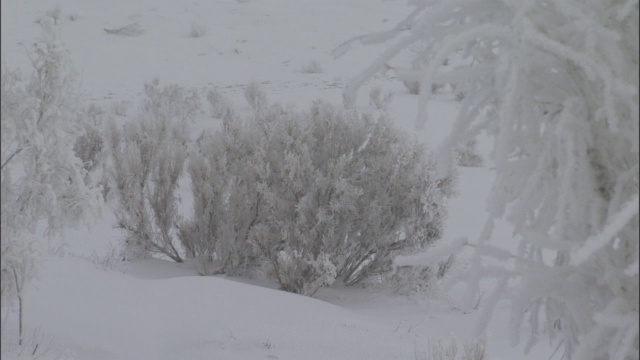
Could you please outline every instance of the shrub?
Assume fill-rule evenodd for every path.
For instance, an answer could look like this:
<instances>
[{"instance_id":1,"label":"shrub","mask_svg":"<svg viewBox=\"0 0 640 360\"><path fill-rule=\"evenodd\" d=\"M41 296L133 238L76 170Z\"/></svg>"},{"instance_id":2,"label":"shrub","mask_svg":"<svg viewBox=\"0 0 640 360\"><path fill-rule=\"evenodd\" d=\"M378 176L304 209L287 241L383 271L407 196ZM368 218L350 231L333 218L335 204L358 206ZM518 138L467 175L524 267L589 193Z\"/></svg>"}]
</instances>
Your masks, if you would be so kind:
<instances>
[{"instance_id":1,"label":"shrub","mask_svg":"<svg viewBox=\"0 0 640 360\"><path fill-rule=\"evenodd\" d=\"M87 174L90 174L96 170L102 162L104 143L102 132L104 124L105 114L103 110L92 104L86 109L85 120L81 125L83 133L76 139L73 149L77 157L82 161L82 165Z\"/></svg>"},{"instance_id":2,"label":"shrub","mask_svg":"<svg viewBox=\"0 0 640 360\"><path fill-rule=\"evenodd\" d=\"M101 189L103 199L107 200L110 190L109 179L105 169L105 165L108 161L107 148L105 137L105 124L113 116L92 103L84 112L83 120L79 125L82 131L80 136L76 139L73 149L76 155L82 162L82 166L85 172L84 179L87 185Z\"/></svg>"},{"instance_id":3,"label":"shrub","mask_svg":"<svg viewBox=\"0 0 640 360\"><path fill-rule=\"evenodd\" d=\"M228 112L233 112L233 108L229 100L222 94L218 91L214 90L210 90L207 94L207 99L210 105L210 113L213 118L221 119L225 117Z\"/></svg>"},{"instance_id":4,"label":"shrub","mask_svg":"<svg viewBox=\"0 0 640 360\"><path fill-rule=\"evenodd\" d=\"M253 81L245 86L244 93L245 98L251 107L256 113L260 113L266 110L267 102L266 95L264 91L257 82Z\"/></svg>"},{"instance_id":5,"label":"shrub","mask_svg":"<svg viewBox=\"0 0 640 360\"><path fill-rule=\"evenodd\" d=\"M451 194L453 177L435 181L433 163L425 149L392 128L389 120L340 110L326 103L316 102L308 112L300 112L275 105L251 119L242 120L227 116L222 131L205 133L200 140L199 152L192 157L190 172L195 201L195 219L184 226L183 243L192 258L207 253L219 264L218 270L225 272L237 270L238 266L257 265L277 280L285 290L308 295L338 279L348 285L358 283L367 277L389 271L393 254L422 248L440 236L445 212L443 201Z\"/></svg>"},{"instance_id":6,"label":"shrub","mask_svg":"<svg viewBox=\"0 0 640 360\"><path fill-rule=\"evenodd\" d=\"M188 173L190 177L194 204L193 218L180 222L178 236L188 259L195 259L199 271L204 275L216 273L235 273L256 262L252 260L252 248L248 241L249 230L257 220L259 200L256 189L256 176L251 163L255 157L255 146L260 136L258 129L233 116L232 110L225 115L223 131L206 131L197 139L197 144L189 155Z\"/></svg>"},{"instance_id":7,"label":"shrub","mask_svg":"<svg viewBox=\"0 0 640 360\"><path fill-rule=\"evenodd\" d=\"M123 101L114 101L111 106L113 114L117 116L124 117L127 115L127 103Z\"/></svg>"},{"instance_id":8,"label":"shrub","mask_svg":"<svg viewBox=\"0 0 640 360\"><path fill-rule=\"evenodd\" d=\"M477 141L474 139L472 139L454 149L454 155L456 164L460 166L469 167L480 167L483 165L483 161L482 157L478 153L476 147Z\"/></svg>"},{"instance_id":9,"label":"shrub","mask_svg":"<svg viewBox=\"0 0 640 360\"><path fill-rule=\"evenodd\" d=\"M311 74L318 74L323 72L323 69L321 64L315 60L310 60L310 61L303 66L302 65L301 71L302 73Z\"/></svg>"},{"instance_id":10,"label":"shrub","mask_svg":"<svg viewBox=\"0 0 640 360\"><path fill-rule=\"evenodd\" d=\"M157 80L145 86L145 97L135 120L127 122L121 131L112 121L108 135L112 161L111 171L112 187L117 200L116 216L117 226L126 231L125 250L127 259L133 259L144 256L149 253L157 253L165 255L178 262L182 262L182 257L174 245L175 222L179 220L177 209L178 198L176 194L179 179L182 175L187 152L187 144L190 124L200 107L200 101L195 91L188 92L175 85L160 88Z\"/></svg>"},{"instance_id":11,"label":"shrub","mask_svg":"<svg viewBox=\"0 0 640 360\"><path fill-rule=\"evenodd\" d=\"M429 342L428 351L416 351L416 360L482 360L486 359L486 344L484 339L480 339L472 342L465 342L462 347L462 352L459 352L459 344L453 339L448 345L441 341L433 342Z\"/></svg>"},{"instance_id":12,"label":"shrub","mask_svg":"<svg viewBox=\"0 0 640 360\"><path fill-rule=\"evenodd\" d=\"M390 283L394 292L403 295L411 295L428 292L431 296L433 293L429 291L437 287L439 282L448 274L455 262L455 255L452 254L447 258L431 265L411 266L400 266L386 276L381 279L387 283Z\"/></svg>"},{"instance_id":13,"label":"shrub","mask_svg":"<svg viewBox=\"0 0 640 360\"><path fill-rule=\"evenodd\" d=\"M381 110L385 110L390 103L393 99L393 92L388 92L382 95L382 90L378 87L374 87L370 92L370 104Z\"/></svg>"},{"instance_id":14,"label":"shrub","mask_svg":"<svg viewBox=\"0 0 640 360\"><path fill-rule=\"evenodd\" d=\"M15 360L33 360L37 359L44 360L67 360L76 358L70 350L63 350L57 343L56 338L46 334L40 328L36 328L31 331L25 331L25 336L22 338L17 338L9 333L3 328L1 335L2 346L0 348L0 357Z\"/></svg>"}]
</instances>

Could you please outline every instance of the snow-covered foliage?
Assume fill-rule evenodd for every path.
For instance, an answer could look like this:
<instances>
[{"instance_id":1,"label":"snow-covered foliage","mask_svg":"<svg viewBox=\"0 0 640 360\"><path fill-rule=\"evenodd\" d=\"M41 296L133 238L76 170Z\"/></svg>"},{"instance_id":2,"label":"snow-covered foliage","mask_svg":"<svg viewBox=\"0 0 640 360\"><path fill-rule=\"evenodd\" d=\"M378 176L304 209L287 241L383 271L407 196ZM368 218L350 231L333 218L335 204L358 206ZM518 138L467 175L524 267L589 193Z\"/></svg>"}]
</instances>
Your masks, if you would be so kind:
<instances>
[{"instance_id":1,"label":"snow-covered foliage","mask_svg":"<svg viewBox=\"0 0 640 360\"><path fill-rule=\"evenodd\" d=\"M253 110L253 111L257 113L261 113L265 111L267 107L267 100L266 95L264 91L260 85L256 82L252 80L244 89L244 94L245 98Z\"/></svg>"},{"instance_id":2,"label":"snow-covered foliage","mask_svg":"<svg viewBox=\"0 0 640 360\"><path fill-rule=\"evenodd\" d=\"M208 130L202 133L189 155L188 173L190 178L193 197L193 217L181 222L179 228L179 239L188 259L197 259L200 273L207 275L217 273L244 274L248 265L254 265L251 246L248 242L249 230L256 220L259 206L256 187L256 178L252 163L257 143L260 135L257 128L246 125L239 119L233 116L233 108L226 108L221 131Z\"/></svg>"},{"instance_id":3,"label":"snow-covered foliage","mask_svg":"<svg viewBox=\"0 0 640 360\"><path fill-rule=\"evenodd\" d=\"M190 125L200 108L200 99L194 91L187 91L176 85L160 87L158 80L145 85L145 97L141 102L137 116L125 124L121 130L113 121L110 125L108 136L112 164L110 172L112 190L117 200L116 214L117 226L126 231L125 248L125 257L132 259L151 253L163 254L178 262L182 262L182 256L174 246L175 224L181 217L177 210L178 198L176 192L178 181L183 174L184 164L186 159Z\"/></svg>"},{"instance_id":4,"label":"snow-covered foliage","mask_svg":"<svg viewBox=\"0 0 640 360\"><path fill-rule=\"evenodd\" d=\"M394 292L398 294L411 296L420 295L430 297L438 296L441 286L445 279L445 275L448 275L453 272L451 270L456 261L456 255L452 253L449 257L437 260L427 265L421 264L414 265L410 264L403 266L397 266L394 271L382 277L383 282L390 285Z\"/></svg>"},{"instance_id":5,"label":"snow-covered foliage","mask_svg":"<svg viewBox=\"0 0 640 360\"><path fill-rule=\"evenodd\" d=\"M430 342L427 351L416 351L416 360L486 360L486 340L483 338L472 342L465 342L462 346L462 351L458 344L454 339L447 343L441 341Z\"/></svg>"},{"instance_id":6,"label":"snow-covered foliage","mask_svg":"<svg viewBox=\"0 0 640 360\"><path fill-rule=\"evenodd\" d=\"M432 84L452 84L465 95L451 133L438 158L444 175L451 159L451 149L482 132L492 135L495 141L492 157L497 175L488 206L491 216L479 238L468 283L471 300L483 278L497 278L497 286L484 303L484 314L478 327L484 328L498 302L504 298L511 303L511 330L513 344L519 342L526 322L530 331L527 344L532 347L544 334L563 347L566 358L587 359L638 359L638 25L638 1L559 0L533 1L484 0L425 1L415 0L415 11L390 31L359 37L338 47L334 53L339 56L355 42L365 43L394 41L392 45L347 87L344 102L353 105L357 89L376 72L393 69L399 80L417 82L421 89L430 89ZM492 245L494 220L505 217L514 227L515 254ZM392 65L399 55L408 53L414 46L422 49L414 63L422 61L427 66L417 70L411 65ZM427 119L426 105L431 95L431 91L420 91L417 124L420 128Z\"/></svg>"},{"instance_id":7,"label":"snow-covered foliage","mask_svg":"<svg viewBox=\"0 0 640 360\"><path fill-rule=\"evenodd\" d=\"M194 220L181 226L181 239L189 257L202 257L217 264L209 269L222 272L236 272L249 266L258 265L277 280L288 291L308 294L339 279L347 284L354 284L369 276L389 271L392 255L423 248L440 236L445 212L444 201L451 194L453 177L436 181L434 164L425 149L393 129L388 119L346 112L323 102L316 102L308 112L301 112L275 105L249 119L239 119L228 113L222 131L204 133L199 140L198 151L190 156L189 170L194 194Z\"/></svg>"},{"instance_id":8,"label":"snow-covered foliage","mask_svg":"<svg viewBox=\"0 0 640 360\"><path fill-rule=\"evenodd\" d=\"M214 90L210 90L207 94L207 99L209 103L210 107L210 113L212 117L218 119L222 119L229 111L233 111L233 108L229 100L222 94L218 91Z\"/></svg>"},{"instance_id":9,"label":"snow-covered foliage","mask_svg":"<svg viewBox=\"0 0 640 360\"><path fill-rule=\"evenodd\" d=\"M383 95L380 87L376 87L371 90L369 95L370 97L370 105L374 106L380 110L386 110L388 106L392 101L394 96L393 92L388 92Z\"/></svg>"},{"instance_id":10,"label":"snow-covered foliage","mask_svg":"<svg viewBox=\"0 0 640 360\"><path fill-rule=\"evenodd\" d=\"M101 118L104 113L99 107L92 105L87 111L87 117L89 121L85 121L83 125L83 134L79 136L74 145L74 150L76 154L81 160L84 168L87 172L91 172L95 170L101 162L101 157L103 154L104 140L101 133Z\"/></svg>"},{"instance_id":11,"label":"snow-covered foliage","mask_svg":"<svg viewBox=\"0 0 640 360\"><path fill-rule=\"evenodd\" d=\"M31 61L33 72L27 84L21 83L19 74L2 68L1 95L1 134L2 138L1 163L1 297L3 306L17 298L22 323L22 290L29 279L33 277L37 269L37 258L43 247L36 232L44 224L49 235L58 234L65 226L77 225L84 220L89 220L101 203L99 192L87 185L84 180L86 173L81 160L77 157L73 147L81 127L83 113L76 104L72 94L72 73L63 49L56 39L56 30L50 21L42 20L43 38L34 45ZM22 328L20 328L20 344L22 341Z\"/></svg>"},{"instance_id":12,"label":"snow-covered foliage","mask_svg":"<svg viewBox=\"0 0 640 360\"><path fill-rule=\"evenodd\" d=\"M461 145L457 146L454 150L454 162L459 166L474 167L478 167L483 165L483 159L478 153L475 139L472 139Z\"/></svg>"},{"instance_id":13,"label":"snow-covered foliage","mask_svg":"<svg viewBox=\"0 0 640 360\"><path fill-rule=\"evenodd\" d=\"M81 134L76 140L74 146L74 151L77 157L82 161L82 165L85 171L85 183L89 186L101 188L103 198L107 198L110 189L108 177L105 173L105 165L108 160L108 153L105 138L105 125L113 115L92 103L85 112L81 125Z\"/></svg>"},{"instance_id":14,"label":"snow-covered foliage","mask_svg":"<svg viewBox=\"0 0 640 360\"><path fill-rule=\"evenodd\" d=\"M49 336L39 329L25 331L25 335L20 339L3 329L1 336L2 345L0 348L0 354L4 359L19 360L69 360L77 358L69 351L60 351L56 349L55 339Z\"/></svg>"},{"instance_id":15,"label":"snow-covered foliage","mask_svg":"<svg viewBox=\"0 0 640 360\"><path fill-rule=\"evenodd\" d=\"M300 282L308 282L304 274L313 274L311 278L322 277L325 272L336 272L336 277L346 284L353 284L377 272L386 272L390 263L390 254L399 250L420 248L440 237L444 215L444 198L449 195L451 179L435 182L433 165L424 149L398 133L386 118L374 119L370 116L341 111L325 103L315 103L308 114L283 111L277 108L262 119L257 119L266 136L258 148L261 157L257 163L258 191L266 209L264 229L256 230L253 240L270 261L281 284L295 291L309 292ZM281 269L283 265L291 271Z\"/></svg>"}]
</instances>

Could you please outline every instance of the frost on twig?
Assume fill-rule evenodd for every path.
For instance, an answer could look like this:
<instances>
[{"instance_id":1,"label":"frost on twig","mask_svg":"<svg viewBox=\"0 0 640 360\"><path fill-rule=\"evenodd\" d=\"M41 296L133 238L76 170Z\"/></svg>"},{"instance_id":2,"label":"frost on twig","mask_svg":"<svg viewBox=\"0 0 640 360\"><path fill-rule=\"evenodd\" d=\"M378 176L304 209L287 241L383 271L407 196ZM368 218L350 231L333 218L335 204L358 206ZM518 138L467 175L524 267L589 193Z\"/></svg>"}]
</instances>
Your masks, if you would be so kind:
<instances>
[{"instance_id":1,"label":"frost on twig","mask_svg":"<svg viewBox=\"0 0 640 360\"><path fill-rule=\"evenodd\" d=\"M416 9L402 24L387 32L358 37L338 47L334 55L342 55L353 43L388 42L388 48L348 84L344 93L345 104L354 105L358 89L377 72L393 70L398 79L422 90L418 95L417 129L428 123L427 104L431 101L433 84L447 84L454 87L460 106L451 131L440 152L442 163L450 162L452 150L484 132L494 137L494 146L491 159L497 176L487 206L490 217L478 239L468 279L470 300L479 290L479 282L489 277L498 279L496 286L484 301L479 329L487 324L498 301L510 300L512 343L519 343L521 334L527 336L527 349L536 344L544 333L554 344L562 344L564 358L587 359L613 359L638 358L638 271L630 270L638 261L638 210L639 115L638 48L639 10L637 1L589 2L570 0L514 2L502 0L452 0L448 1L415 1ZM518 251L507 259L497 251L493 221L507 219L513 227ZM486 257L506 264L515 263L515 269L485 264ZM404 62L399 55L408 53L417 47L421 49L410 62Z\"/></svg>"}]
</instances>

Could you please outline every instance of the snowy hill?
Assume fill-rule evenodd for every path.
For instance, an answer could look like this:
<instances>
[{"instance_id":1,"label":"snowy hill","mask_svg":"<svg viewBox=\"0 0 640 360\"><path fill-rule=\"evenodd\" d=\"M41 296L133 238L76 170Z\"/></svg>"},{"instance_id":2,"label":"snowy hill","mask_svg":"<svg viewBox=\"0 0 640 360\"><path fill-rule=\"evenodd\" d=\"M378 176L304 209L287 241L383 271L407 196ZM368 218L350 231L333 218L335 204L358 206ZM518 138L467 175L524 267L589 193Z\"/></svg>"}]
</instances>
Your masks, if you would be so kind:
<instances>
[{"instance_id":1,"label":"snowy hill","mask_svg":"<svg viewBox=\"0 0 640 360\"><path fill-rule=\"evenodd\" d=\"M55 337L55 346L71 349L77 359L337 359L407 359L413 356L415 336L377 324L365 317L319 300L256 286L248 285L220 278L191 276L149 280L136 278L116 272L101 270L83 260L67 257L48 259L40 279L28 293L27 323Z\"/></svg>"}]
</instances>

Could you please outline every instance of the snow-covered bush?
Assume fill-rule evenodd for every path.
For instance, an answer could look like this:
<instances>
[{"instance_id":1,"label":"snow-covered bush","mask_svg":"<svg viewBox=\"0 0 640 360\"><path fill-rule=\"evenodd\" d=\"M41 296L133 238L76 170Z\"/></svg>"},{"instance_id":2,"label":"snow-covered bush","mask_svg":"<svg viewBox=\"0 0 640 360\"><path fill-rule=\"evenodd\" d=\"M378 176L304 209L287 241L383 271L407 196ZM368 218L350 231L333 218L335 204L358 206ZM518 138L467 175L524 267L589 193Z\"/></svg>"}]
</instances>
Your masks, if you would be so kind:
<instances>
[{"instance_id":1,"label":"snow-covered bush","mask_svg":"<svg viewBox=\"0 0 640 360\"><path fill-rule=\"evenodd\" d=\"M142 101L137 115L120 129L112 122L109 129L108 137L112 164L110 170L111 186L117 200L116 214L117 226L126 231L125 250L128 259L144 256L149 253L163 254L176 261L181 262L183 257L175 247L175 224L180 218L177 209L178 198L176 192L178 181L183 174L184 163L186 159L190 125L200 108L200 101L195 91L187 91L175 85L160 87L157 80L145 86L145 97Z\"/></svg>"},{"instance_id":2,"label":"snow-covered bush","mask_svg":"<svg viewBox=\"0 0 640 360\"><path fill-rule=\"evenodd\" d=\"M290 291L308 293L316 290L305 286L335 270L335 277L348 285L354 284L369 276L387 271L393 253L422 247L439 237L445 212L444 201L450 192L451 178L441 181L435 181L433 166L425 149L393 129L389 120L384 117L376 120L367 115L360 116L354 112L345 112L326 103L316 102L308 113L274 110L257 122L265 136L257 146L260 157L256 162L258 177L257 187L264 211L263 229L252 238L269 261L280 282L291 286Z\"/></svg>"},{"instance_id":3,"label":"snow-covered bush","mask_svg":"<svg viewBox=\"0 0 640 360\"><path fill-rule=\"evenodd\" d=\"M257 113L261 113L265 111L267 107L267 100L266 95L264 91L260 85L256 81L252 81L246 85L244 89L244 94L245 98L253 110L253 111Z\"/></svg>"},{"instance_id":4,"label":"snow-covered bush","mask_svg":"<svg viewBox=\"0 0 640 360\"><path fill-rule=\"evenodd\" d=\"M58 42L52 20L41 21L44 37L34 45L32 56L33 73L26 86L22 84L18 75L7 70L3 65L1 83L1 240L1 293L2 307L17 296L20 314L20 340L22 336L21 325L22 309L22 288L36 271L40 235L34 232L44 223L48 234L55 234L70 225L78 225L81 221L89 220L101 203L99 192L84 183L86 172L81 161L74 152L74 144L81 128L83 115L72 96L72 71L61 46Z\"/></svg>"},{"instance_id":5,"label":"snow-covered bush","mask_svg":"<svg viewBox=\"0 0 640 360\"><path fill-rule=\"evenodd\" d=\"M454 149L454 161L458 166L471 167L479 167L483 165L483 159L478 153L476 146L477 143L475 139L470 139L465 143L459 146Z\"/></svg>"},{"instance_id":6,"label":"snow-covered bush","mask_svg":"<svg viewBox=\"0 0 640 360\"><path fill-rule=\"evenodd\" d=\"M83 132L76 140L74 147L74 151L76 155L82 162L83 168L89 173L95 170L101 161L102 152L104 145L104 140L101 134L102 127L101 120L103 113L101 109L94 105L91 105L88 109L86 115L86 120L82 125Z\"/></svg>"},{"instance_id":7,"label":"snow-covered bush","mask_svg":"<svg viewBox=\"0 0 640 360\"><path fill-rule=\"evenodd\" d=\"M420 55L431 59L423 71L415 71L410 67L394 66L398 79L419 82L423 89L434 83L449 83L465 94L451 133L439 159L445 171L451 159L451 149L484 131L495 137L493 159L497 176L488 206L491 217L479 237L468 283L471 299L484 278L497 278L496 286L485 302L479 328L484 328L499 300L506 299L511 303L511 331L513 343L518 343L526 321L530 330L527 345L532 346L545 334L563 347L566 358L587 359L638 359L638 124L639 7L637 1L557 0L544 1L454 0L450 1L413 1L417 8L394 29L384 33L361 37L354 41L370 42L397 39L395 43L351 83L345 92L345 103L353 104L357 89L376 72L389 70L388 63L410 46L419 44L426 50ZM495 219L507 219L515 227L517 252L511 253L495 245L493 229ZM424 91L420 93L418 128L427 120L426 105L432 93ZM455 53L461 54L459 63L445 72L441 67L443 60ZM351 41L336 50L337 55L347 50Z\"/></svg>"},{"instance_id":8,"label":"snow-covered bush","mask_svg":"<svg viewBox=\"0 0 640 360\"><path fill-rule=\"evenodd\" d=\"M398 294L407 295L425 294L428 296L435 296L434 290L438 290L443 279L450 271L455 262L455 253L444 259L429 265L407 266L399 266L381 279L386 283L391 285L394 292Z\"/></svg>"},{"instance_id":9,"label":"snow-covered bush","mask_svg":"<svg viewBox=\"0 0 640 360\"><path fill-rule=\"evenodd\" d=\"M73 148L76 155L82 162L82 165L85 171L85 182L88 186L100 188L104 199L106 200L110 189L109 180L105 170L108 157L104 134L105 126L111 115L92 103L85 111L83 115L83 120L79 126L81 126L81 132L79 136L76 140Z\"/></svg>"},{"instance_id":10,"label":"snow-covered bush","mask_svg":"<svg viewBox=\"0 0 640 360\"><path fill-rule=\"evenodd\" d=\"M434 289L435 281L435 275L432 268L429 266L403 266L396 269L381 281L382 284L391 285L391 290L396 294L407 296L424 295Z\"/></svg>"},{"instance_id":11,"label":"snow-covered bush","mask_svg":"<svg viewBox=\"0 0 640 360\"><path fill-rule=\"evenodd\" d=\"M226 116L228 112L233 112L233 107L229 100L222 94L216 90L210 90L207 94L207 99L210 105L210 113L213 118L222 119Z\"/></svg>"},{"instance_id":12,"label":"snow-covered bush","mask_svg":"<svg viewBox=\"0 0 640 360\"><path fill-rule=\"evenodd\" d=\"M179 239L188 259L196 259L196 264L202 274L207 275L215 273L244 274L248 266L258 265L252 258L253 251L248 239L250 229L256 224L258 213L259 199L256 188L256 177L252 163L255 157L256 146L261 135L257 128L234 116L231 110L226 112L221 131L206 130L199 138L196 145L189 154L188 172L190 177L194 208L193 217L180 223L179 230Z\"/></svg>"},{"instance_id":13,"label":"snow-covered bush","mask_svg":"<svg viewBox=\"0 0 640 360\"><path fill-rule=\"evenodd\" d=\"M459 346L457 342L453 340L447 344L441 341L429 342L428 349L425 351L416 351L416 360L486 360L486 346L484 338L471 342L465 342L462 347L462 351L459 353Z\"/></svg>"},{"instance_id":14,"label":"snow-covered bush","mask_svg":"<svg viewBox=\"0 0 640 360\"><path fill-rule=\"evenodd\" d=\"M56 339L46 334L41 329L37 328L31 331L26 331L24 338L18 338L5 331L1 331L1 339L0 356L5 359L18 360L68 360L76 358L70 350L61 350L56 343Z\"/></svg>"},{"instance_id":15,"label":"snow-covered bush","mask_svg":"<svg viewBox=\"0 0 640 360\"><path fill-rule=\"evenodd\" d=\"M112 104L111 108L113 113L117 116L124 117L127 115L128 105L126 102L122 101L113 101Z\"/></svg>"},{"instance_id":16,"label":"snow-covered bush","mask_svg":"<svg viewBox=\"0 0 640 360\"><path fill-rule=\"evenodd\" d=\"M453 179L436 180L434 165L425 149L392 128L389 120L344 111L322 102L316 102L307 113L275 105L247 120L226 116L222 132L206 133L200 139L198 153L192 154L189 168L194 194L194 221L185 223L181 230L181 238L190 258L209 254L209 260L219 263L212 268L225 272L237 271L240 267L258 265L277 280L285 290L308 294L339 279L349 286L368 277L390 271L392 255L423 248L440 236L445 213L444 201L450 195Z\"/></svg>"},{"instance_id":17,"label":"snow-covered bush","mask_svg":"<svg viewBox=\"0 0 640 360\"><path fill-rule=\"evenodd\" d=\"M105 135L106 125L113 115L92 103L84 112L83 117L83 121L77 125L81 126L81 132L74 145L74 151L77 157L82 161L82 165L85 171L84 179L86 184L91 187L96 187L100 189L103 199L108 202L111 188L107 169L109 158Z\"/></svg>"},{"instance_id":18,"label":"snow-covered bush","mask_svg":"<svg viewBox=\"0 0 640 360\"><path fill-rule=\"evenodd\" d=\"M370 90L370 105L374 106L380 110L386 110L388 106L392 101L394 96L393 92L388 92L383 95L380 87L376 87Z\"/></svg>"},{"instance_id":19,"label":"snow-covered bush","mask_svg":"<svg viewBox=\"0 0 640 360\"><path fill-rule=\"evenodd\" d=\"M301 71L302 73L311 74L318 74L323 72L323 68L321 64L317 61L315 60L311 60L308 62L303 66L302 65Z\"/></svg>"}]
</instances>

